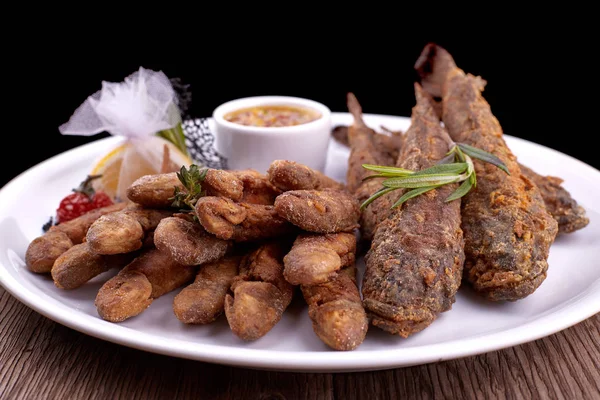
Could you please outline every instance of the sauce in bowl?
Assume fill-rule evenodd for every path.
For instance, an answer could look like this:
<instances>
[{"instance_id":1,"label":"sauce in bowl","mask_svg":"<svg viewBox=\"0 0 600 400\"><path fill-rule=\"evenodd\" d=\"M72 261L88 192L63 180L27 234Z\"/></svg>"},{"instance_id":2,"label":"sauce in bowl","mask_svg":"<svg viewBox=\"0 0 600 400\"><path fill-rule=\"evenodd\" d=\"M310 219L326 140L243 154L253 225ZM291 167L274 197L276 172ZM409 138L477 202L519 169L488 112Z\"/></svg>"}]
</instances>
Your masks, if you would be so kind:
<instances>
[{"instance_id":1,"label":"sauce in bowl","mask_svg":"<svg viewBox=\"0 0 600 400\"><path fill-rule=\"evenodd\" d=\"M321 114L315 110L307 108L292 106L265 105L241 109L227 113L223 118L228 121L234 123L247 126L266 127L279 127L292 126L304 124L311 122L320 118Z\"/></svg>"}]
</instances>

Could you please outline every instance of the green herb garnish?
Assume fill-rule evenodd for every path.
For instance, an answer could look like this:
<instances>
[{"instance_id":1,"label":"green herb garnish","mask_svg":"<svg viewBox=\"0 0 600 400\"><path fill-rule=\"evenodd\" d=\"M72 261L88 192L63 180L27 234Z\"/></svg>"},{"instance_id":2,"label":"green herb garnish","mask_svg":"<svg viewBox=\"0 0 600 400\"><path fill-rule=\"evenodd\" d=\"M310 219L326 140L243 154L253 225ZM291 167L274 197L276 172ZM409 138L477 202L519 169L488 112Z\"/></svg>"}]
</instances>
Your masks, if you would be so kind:
<instances>
[{"instance_id":1,"label":"green herb garnish","mask_svg":"<svg viewBox=\"0 0 600 400\"><path fill-rule=\"evenodd\" d=\"M477 184L476 175L472 158L478 159L496 166L508 174L510 173L506 165L497 157L478 148L457 142L441 161L431 167L417 171L394 167L363 164L363 168L377 173L367 176L364 180L375 178L387 178L381 182L383 187L362 203L361 210L365 208L379 197L398 189L411 189L403 194L392 206L392 208L398 207L406 201L429 191L447 184L463 182L445 201L449 202L458 199L466 195Z\"/></svg>"},{"instance_id":2,"label":"green herb garnish","mask_svg":"<svg viewBox=\"0 0 600 400\"><path fill-rule=\"evenodd\" d=\"M193 210L196 203L199 198L205 195L205 191L202 187L202 183L206 176L208 169L206 168L200 169L197 165L193 164L188 169L183 165L178 173L177 171L177 177L184 187L184 189L175 186L174 195L171 199L173 207L186 211Z\"/></svg>"}]
</instances>

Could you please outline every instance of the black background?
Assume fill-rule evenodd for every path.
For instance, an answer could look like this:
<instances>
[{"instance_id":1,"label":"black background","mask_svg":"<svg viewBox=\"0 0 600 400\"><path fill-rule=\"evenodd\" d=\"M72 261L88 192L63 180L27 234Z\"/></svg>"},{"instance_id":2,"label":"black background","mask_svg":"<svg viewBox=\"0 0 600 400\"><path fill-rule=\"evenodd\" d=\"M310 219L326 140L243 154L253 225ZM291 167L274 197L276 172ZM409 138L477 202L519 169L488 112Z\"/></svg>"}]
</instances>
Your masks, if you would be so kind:
<instances>
[{"instance_id":1,"label":"black background","mask_svg":"<svg viewBox=\"0 0 600 400\"><path fill-rule=\"evenodd\" d=\"M566 153L600 169L600 158L595 156L596 148L587 141L597 135L582 123L592 118L583 110L585 102L581 97L591 79L590 69L593 65L575 44L577 40L556 36L554 26L508 35L491 35L480 32L451 35L413 32L402 25L382 25L377 29L369 28L352 32L335 28L328 35L304 34L289 36L247 30L234 40L213 31L197 32L193 38L163 42L132 36L90 38L77 31L58 34L50 30L28 43L17 46L17 69L8 79L18 85L14 111L3 117L11 123L4 135L5 156L2 160L1 186L26 169L60 152L106 136L102 134L91 137L62 136L57 129L87 97L99 89L102 80L119 81L140 67L163 71L169 77L178 77L190 86L193 98L190 111L193 116L209 116L220 103L235 98L256 95L290 95L310 98L325 103L333 111L346 111L345 94L352 90L363 105L364 112L408 116L414 103L413 86L416 77L412 67L424 45L431 40L445 47L463 70L483 77L488 82L484 95L507 134L533 141ZM502 24L502 30L511 29L509 24Z\"/></svg>"}]
</instances>

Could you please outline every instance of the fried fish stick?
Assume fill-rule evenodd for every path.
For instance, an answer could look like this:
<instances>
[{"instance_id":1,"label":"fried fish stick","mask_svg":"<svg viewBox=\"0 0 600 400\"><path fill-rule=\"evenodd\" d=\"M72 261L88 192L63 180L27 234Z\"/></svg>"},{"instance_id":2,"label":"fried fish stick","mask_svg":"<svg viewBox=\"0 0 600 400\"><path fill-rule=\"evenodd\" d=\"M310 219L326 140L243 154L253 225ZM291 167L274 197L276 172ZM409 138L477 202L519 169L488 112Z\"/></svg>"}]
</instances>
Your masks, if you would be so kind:
<instances>
[{"instance_id":1,"label":"fried fish stick","mask_svg":"<svg viewBox=\"0 0 600 400\"><path fill-rule=\"evenodd\" d=\"M126 207L126 203L117 203L109 206L92 210L72 220L53 226L43 235L35 239L29 244L25 257L26 264L29 270L38 273L46 273L50 272L55 261L58 257L74 245L82 242L89 228L97 219L103 215L119 211Z\"/></svg>"},{"instance_id":2,"label":"fried fish stick","mask_svg":"<svg viewBox=\"0 0 600 400\"><path fill-rule=\"evenodd\" d=\"M231 288L232 294L228 294L225 299L225 313L230 327L233 333L243 340L250 341L258 339L268 333L280 320L285 310L291 302L293 293L293 286L287 282L283 276L283 257L289 249L289 243L282 241L266 243L244 258L240 266L240 274L234 278Z\"/></svg>"},{"instance_id":3,"label":"fried fish stick","mask_svg":"<svg viewBox=\"0 0 600 400\"><path fill-rule=\"evenodd\" d=\"M449 184L430 191L409 200L391 212L389 216L378 225L370 249L365 257L366 268L362 289L365 309L374 325L390 333L406 337L425 328L433 322L440 313L450 309L455 300L455 295L461 282L464 257L463 247L464 243L461 228L460 199L449 202L445 201L457 188L459 184ZM451 147L451 141L446 131L441 125L428 98L417 83L415 87L416 103L412 111L412 120L396 166L412 170L419 170L430 167L443 158Z\"/></svg>"},{"instance_id":4,"label":"fried fish stick","mask_svg":"<svg viewBox=\"0 0 600 400\"><path fill-rule=\"evenodd\" d=\"M243 183L243 193L242 197L239 201L243 203L257 204L272 205L276 197L281 194L281 190L277 188L269 181L268 177L255 170L247 169L249 170L235 170L229 171Z\"/></svg>"},{"instance_id":5,"label":"fried fish stick","mask_svg":"<svg viewBox=\"0 0 600 400\"><path fill-rule=\"evenodd\" d=\"M86 240L89 244L91 250L99 254L107 255L125 253L137 250L141 248L147 233L155 230L160 221L164 218L171 216L172 212L168 210L152 209L147 209L136 207L132 207L119 212L108 214L101 217L90 226L86 236Z\"/></svg>"},{"instance_id":6,"label":"fried fish stick","mask_svg":"<svg viewBox=\"0 0 600 400\"><path fill-rule=\"evenodd\" d=\"M466 260L465 265L466 278L473 286L476 292L493 301L515 301L526 297L535 291L545 279L547 274L549 250L558 232L558 224L546 210L539 188L523 175L515 157L504 141L501 127L481 93L485 84L483 79L465 73L457 67L449 53L440 47L430 44L425 47L415 66L425 84L442 91L443 121L454 141L476 147L493 154L502 160L509 170L510 176L495 166L474 160L478 186L464 197L462 211L462 226L464 231Z\"/></svg>"},{"instance_id":7,"label":"fried fish stick","mask_svg":"<svg viewBox=\"0 0 600 400\"><path fill-rule=\"evenodd\" d=\"M138 254L136 252L112 255L99 255L91 250L88 243L86 242L75 245L58 257L53 266L51 271L51 275L56 286L61 289L70 290L78 288L94 277L113 268L122 268L133 260Z\"/></svg>"},{"instance_id":8,"label":"fried fish stick","mask_svg":"<svg viewBox=\"0 0 600 400\"><path fill-rule=\"evenodd\" d=\"M199 198L195 206L195 212L201 225L210 233L223 240L232 240L238 242L257 240L276 237L294 232L296 228L278 215L273 206L256 204L236 203L229 199L210 196Z\"/></svg>"},{"instance_id":9,"label":"fried fish stick","mask_svg":"<svg viewBox=\"0 0 600 400\"><path fill-rule=\"evenodd\" d=\"M190 266L204 264L204 263L217 261L225 255L230 246L229 242L225 241L207 233L198 223L175 217L168 217L161 220L156 229L154 235L154 242L156 247L163 252L168 254L177 262L183 265Z\"/></svg>"},{"instance_id":10,"label":"fried fish stick","mask_svg":"<svg viewBox=\"0 0 600 400\"><path fill-rule=\"evenodd\" d=\"M571 233L585 227L589 224L589 219L584 208L578 204L576 200L572 198L569 192L561 186L562 180L557 177L540 175L524 165L520 164L521 173L536 184L540 191L547 210L554 218L557 221L559 233Z\"/></svg>"},{"instance_id":11,"label":"fried fish stick","mask_svg":"<svg viewBox=\"0 0 600 400\"><path fill-rule=\"evenodd\" d=\"M144 311L155 299L182 286L193 279L196 270L195 266L184 266L176 262L168 255L157 249L149 249L130 263L115 276L104 284L98 292L95 302L99 315L104 319L111 322L120 322L137 315Z\"/></svg>"},{"instance_id":12,"label":"fried fish stick","mask_svg":"<svg viewBox=\"0 0 600 400\"><path fill-rule=\"evenodd\" d=\"M234 277L238 275L238 269L242 256L236 255L232 255L215 262L209 263L201 266L193 283L186 287L174 298L173 309L176 316L181 322L188 324L207 324L213 321L222 314L224 310L225 298L232 284Z\"/></svg>"},{"instance_id":13,"label":"fried fish stick","mask_svg":"<svg viewBox=\"0 0 600 400\"><path fill-rule=\"evenodd\" d=\"M139 178L131 184L126 193L129 200L142 206L148 208L167 208L172 205L175 189L182 190L184 189L183 185L178 178L176 173L146 175ZM242 199L244 186L242 181L229 171L212 169L208 169L204 179L201 184L209 195L221 196L237 200Z\"/></svg>"},{"instance_id":14,"label":"fried fish stick","mask_svg":"<svg viewBox=\"0 0 600 400\"><path fill-rule=\"evenodd\" d=\"M302 284L309 285L326 282L336 275L338 270L355 262L356 244L356 236L352 233L335 233L333 234L302 234L297 237L290 251L284 258L284 276L288 282L294 285Z\"/></svg>"},{"instance_id":15,"label":"fried fish stick","mask_svg":"<svg viewBox=\"0 0 600 400\"><path fill-rule=\"evenodd\" d=\"M267 172L270 182L282 191L297 190L318 190L327 188L340 189L344 189L344 185L325 175L319 171L310 168L302 164L293 161L283 160L274 160L271 164Z\"/></svg>"},{"instance_id":16,"label":"fried fish stick","mask_svg":"<svg viewBox=\"0 0 600 400\"><path fill-rule=\"evenodd\" d=\"M275 209L278 215L295 225L309 232L326 233L348 232L359 227L358 222L360 214L359 205L356 199L346 191L330 189L322 190L298 190L285 192L276 198Z\"/></svg>"},{"instance_id":17,"label":"fried fish stick","mask_svg":"<svg viewBox=\"0 0 600 400\"><path fill-rule=\"evenodd\" d=\"M364 341L368 328L368 319L362 304L360 294L356 282L356 269L353 262L350 266L335 274L331 280L315 285L302 285L301 289L308 306L308 314L312 321L314 330L318 337L327 345L335 350L346 351L355 349Z\"/></svg>"}]
</instances>

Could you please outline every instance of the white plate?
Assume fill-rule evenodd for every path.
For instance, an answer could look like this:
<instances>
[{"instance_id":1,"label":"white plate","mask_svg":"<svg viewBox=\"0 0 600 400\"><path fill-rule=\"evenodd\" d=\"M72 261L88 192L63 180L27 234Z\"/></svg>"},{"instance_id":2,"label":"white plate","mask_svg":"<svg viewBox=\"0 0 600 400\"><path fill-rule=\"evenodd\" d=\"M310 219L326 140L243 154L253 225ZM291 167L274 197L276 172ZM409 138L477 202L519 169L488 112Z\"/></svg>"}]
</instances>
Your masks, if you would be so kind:
<instances>
[{"instance_id":1,"label":"white plate","mask_svg":"<svg viewBox=\"0 0 600 400\"><path fill-rule=\"evenodd\" d=\"M541 338L573 325L600 311L600 184L600 172L581 162L558 152L530 142L507 136L506 141L522 162L542 173L558 175L565 179L565 186L587 210L591 223L584 229L570 235L560 236L551 248L548 278L534 294L523 300L513 303L490 303L477 297L466 287L461 288L453 309L441 315L430 327L406 340L371 327L364 343L354 352L338 352L329 350L315 335L301 299L294 302L278 325L262 339L251 343L242 342L231 333L224 318L208 326L185 326L174 317L171 306L175 291L158 299L142 314L118 325L99 319L93 303L97 291L103 282L116 272L110 272L96 278L84 287L73 291L63 291L55 288L50 278L30 273L24 266L24 254L29 242L40 234L41 225L52 215L61 198L80 182L90 168L91 161L115 144L115 138L104 139L69 151L44 162L14 179L0 191L0 283L18 299L41 314L71 328L99 338L135 348L168 355L217 363L264 369L323 372L384 369L451 359L492 351ZM344 180L348 150L332 141L328 162L328 175ZM401 117L366 115L366 122L375 128L383 125L392 129L407 129L410 119ZM347 124L352 121L347 113L334 113L334 124Z\"/></svg>"}]
</instances>

